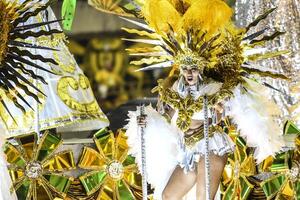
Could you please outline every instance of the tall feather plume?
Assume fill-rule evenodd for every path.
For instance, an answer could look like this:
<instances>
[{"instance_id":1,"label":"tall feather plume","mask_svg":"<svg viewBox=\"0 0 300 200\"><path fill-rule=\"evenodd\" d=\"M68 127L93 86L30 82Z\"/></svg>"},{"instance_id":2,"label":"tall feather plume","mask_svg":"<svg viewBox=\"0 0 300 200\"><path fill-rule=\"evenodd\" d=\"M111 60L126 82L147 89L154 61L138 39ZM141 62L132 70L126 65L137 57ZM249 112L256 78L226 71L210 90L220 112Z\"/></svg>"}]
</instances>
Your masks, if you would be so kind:
<instances>
[{"instance_id":1,"label":"tall feather plume","mask_svg":"<svg viewBox=\"0 0 300 200\"><path fill-rule=\"evenodd\" d=\"M225 27L230 21L232 15L232 11L230 7L224 2L219 0L193 0L189 8L183 16L181 22L180 26L186 31L190 29L196 30L199 29L203 31L207 32L207 36L211 36L221 29Z\"/></svg>"},{"instance_id":2,"label":"tall feather plume","mask_svg":"<svg viewBox=\"0 0 300 200\"><path fill-rule=\"evenodd\" d=\"M142 9L142 13L145 19L151 28L152 27L158 34L168 33L170 29L170 25L173 29L177 29L177 25L181 18L180 14L171 3L167 0L145 0L145 3Z\"/></svg>"}]
</instances>

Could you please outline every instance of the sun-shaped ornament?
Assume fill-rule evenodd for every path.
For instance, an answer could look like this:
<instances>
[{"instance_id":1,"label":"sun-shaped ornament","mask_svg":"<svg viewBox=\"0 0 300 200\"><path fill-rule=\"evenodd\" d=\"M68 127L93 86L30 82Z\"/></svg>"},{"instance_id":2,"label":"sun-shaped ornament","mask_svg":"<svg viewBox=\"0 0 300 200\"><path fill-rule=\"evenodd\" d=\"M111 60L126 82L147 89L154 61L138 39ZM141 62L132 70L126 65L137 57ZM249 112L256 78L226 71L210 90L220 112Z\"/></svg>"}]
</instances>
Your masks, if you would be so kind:
<instances>
[{"instance_id":1,"label":"sun-shaped ornament","mask_svg":"<svg viewBox=\"0 0 300 200\"><path fill-rule=\"evenodd\" d=\"M112 132L106 128L97 132L94 136L94 141L98 150L98 151L90 147L84 147L78 166L83 169L92 170L79 177L81 182L84 187L87 194L88 195L98 192L97 200L101 200L134 200L141 196L141 177L138 173L138 170L134 158L128 155L128 147L124 131L119 130L116 138Z\"/></svg>"},{"instance_id":2,"label":"sun-shaped ornament","mask_svg":"<svg viewBox=\"0 0 300 200\"><path fill-rule=\"evenodd\" d=\"M289 134L295 134L296 136L294 143L295 143L295 148L292 150L284 152L279 154L274 158L268 159L270 160L267 164L267 169L275 174L266 180L261 183L261 186L268 200L269 199L282 200L280 199L289 200L296 200L300 199L300 138L300 130L293 122L287 121L284 126L284 135Z\"/></svg>"},{"instance_id":3,"label":"sun-shaped ornament","mask_svg":"<svg viewBox=\"0 0 300 200\"><path fill-rule=\"evenodd\" d=\"M252 154L248 155L246 151L247 147L245 143L242 138L237 136L234 138L236 145L236 149L233 155L228 158L228 163L224 168L222 185L224 189L222 196L222 200L236 199L247 200L254 186L249 182L248 177L249 177L255 174L255 162Z\"/></svg>"},{"instance_id":4,"label":"sun-shaped ornament","mask_svg":"<svg viewBox=\"0 0 300 200\"><path fill-rule=\"evenodd\" d=\"M4 149L7 159L9 172L13 182L13 188L16 192L17 196L19 200L35 200L40 199L47 200L51 200L57 197L64 198L73 179L63 174L64 173L69 170L75 169L75 164L72 151L68 151L55 152L62 144L62 140L56 135L48 131L45 131L42 137L38 142L36 133L28 134L14 137L13 140L10 140L5 144Z\"/></svg>"},{"instance_id":5,"label":"sun-shaped ornament","mask_svg":"<svg viewBox=\"0 0 300 200\"><path fill-rule=\"evenodd\" d=\"M48 41L51 41L63 32L57 29L43 30L42 28L50 24L56 23L61 20L32 23L30 18L38 16L41 13L46 10L53 1L40 1L36 0L24 1L21 3L18 1L0 0L0 4L0 62L0 90L4 92L5 96L13 102L15 106L25 112L24 104L31 108L32 108L29 102L24 97L24 93L29 96L40 102L36 91L42 94L44 94L37 86L32 83L28 77L32 78L41 82L46 83L46 80L41 76L36 73L36 70L40 70L53 73L49 67L49 69L42 67L41 63L46 63L54 65L58 65L54 59L43 56L46 51L58 51L48 46L41 45L33 41L39 38L43 38ZM9 113L11 111L7 108L7 104L2 97L0 102Z\"/></svg>"}]
</instances>

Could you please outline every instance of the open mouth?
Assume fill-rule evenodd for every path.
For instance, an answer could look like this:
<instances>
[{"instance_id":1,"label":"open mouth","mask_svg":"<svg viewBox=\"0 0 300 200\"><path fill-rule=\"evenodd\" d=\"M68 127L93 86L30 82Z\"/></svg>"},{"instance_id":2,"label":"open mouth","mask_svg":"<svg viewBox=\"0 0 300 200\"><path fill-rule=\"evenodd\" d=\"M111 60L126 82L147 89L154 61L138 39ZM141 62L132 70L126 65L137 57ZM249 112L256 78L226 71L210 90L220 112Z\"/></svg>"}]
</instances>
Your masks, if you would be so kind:
<instances>
[{"instance_id":1,"label":"open mouth","mask_svg":"<svg viewBox=\"0 0 300 200\"><path fill-rule=\"evenodd\" d=\"M193 81L193 77L187 77L187 81Z\"/></svg>"}]
</instances>

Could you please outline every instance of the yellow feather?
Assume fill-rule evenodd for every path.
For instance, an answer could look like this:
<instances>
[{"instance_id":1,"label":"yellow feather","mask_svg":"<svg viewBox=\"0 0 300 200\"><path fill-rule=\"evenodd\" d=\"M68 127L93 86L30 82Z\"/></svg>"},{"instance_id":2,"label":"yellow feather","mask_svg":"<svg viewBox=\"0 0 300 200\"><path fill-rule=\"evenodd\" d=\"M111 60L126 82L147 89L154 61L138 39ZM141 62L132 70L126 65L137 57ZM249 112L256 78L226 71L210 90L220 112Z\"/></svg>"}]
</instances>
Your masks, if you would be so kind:
<instances>
[{"instance_id":1,"label":"yellow feather","mask_svg":"<svg viewBox=\"0 0 300 200\"><path fill-rule=\"evenodd\" d=\"M190 8L186 12L183 16L182 21L182 27L184 31L191 29L197 30L207 31L208 36L212 36L220 29L222 30L230 21L232 15L232 11L230 7L226 3L221 0L190 0L191 4Z\"/></svg>"},{"instance_id":2,"label":"yellow feather","mask_svg":"<svg viewBox=\"0 0 300 200\"><path fill-rule=\"evenodd\" d=\"M170 30L169 25L173 26L171 27L175 29L176 29L177 25L180 20L181 17L179 13L172 4L167 0L146 0L144 5L142 9L142 13L148 23L149 23L150 27L154 28L155 29L157 33L162 34L163 32L166 33Z\"/></svg>"}]
</instances>

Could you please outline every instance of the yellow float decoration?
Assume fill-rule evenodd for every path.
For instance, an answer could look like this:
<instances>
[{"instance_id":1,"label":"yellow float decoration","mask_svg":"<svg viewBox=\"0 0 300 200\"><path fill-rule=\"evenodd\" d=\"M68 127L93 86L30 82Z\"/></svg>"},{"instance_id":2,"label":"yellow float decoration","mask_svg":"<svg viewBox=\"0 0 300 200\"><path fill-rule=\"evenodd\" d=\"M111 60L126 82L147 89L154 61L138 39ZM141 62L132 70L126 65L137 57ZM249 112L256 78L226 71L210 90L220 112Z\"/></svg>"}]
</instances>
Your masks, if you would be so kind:
<instances>
[{"instance_id":1,"label":"yellow float decoration","mask_svg":"<svg viewBox=\"0 0 300 200\"><path fill-rule=\"evenodd\" d=\"M300 199L300 152L300 131L291 121L286 121L284 128L284 134L296 134L298 135L295 140L295 150L286 152L277 155L275 159L270 158L268 162L265 161L265 169L275 173L275 175L266 180L261 183L261 185L268 200L270 199L281 200L296 200Z\"/></svg>"},{"instance_id":2,"label":"yellow float decoration","mask_svg":"<svg viewBox=\"0 0 300 200\"><path fill-rule=\"evenodd\" d=\"M99 191L97 200L133 200L140 196L141 196L141 177L138 173L138 170L134 158L128 155L128 148L125 135L121 129L115 138L114 133L106 128L100 130L94 135L94 139L97 149L97 150L90 147L84 147L78 166L83 169L92 170L79 177L81 182L84 187L87 195L89 195Z\"/></svg>"},{"instance_id":3,"label":"yellow float decoration","mask_svg":"<svg viewBox=\"0 0 300 200\"><path fill-rule=\"evenodd\" d=\"M222 195L222 199L225 200L237 199L246 200L249 196L254 186L248 181L248 177L249 177L255 174L255 162L252 154L248 155L246 151L247 147L244 142L240 137L236 136L235 141L237 147L232 157L228 157L228 162L230 163L225 166L223 174L223 179L222 183L225 188L225 190Z\"/></svg>"},{"instance_id":4,"label":"yellow float decoration","mask_svg":"<svg viewBox=\"0 0 300 200\"><path fill-rule=\"evenodd\" d=\"M19 200L23 200L40 199L37 197L44 197L42 198L51 200L57 197L64 198L73 179L72 177L67 177L64 173L69 170L75 169L75 165L72 151L68 151L55 152L62 144L62 140L56 135L46 130L39 141L36 133L18 136L13 138L17 143L10 142L8 141L3 148L7 158L9 173L13 182L13 189L15 190Z\"/></svg>"}]
</instances>

